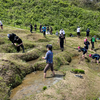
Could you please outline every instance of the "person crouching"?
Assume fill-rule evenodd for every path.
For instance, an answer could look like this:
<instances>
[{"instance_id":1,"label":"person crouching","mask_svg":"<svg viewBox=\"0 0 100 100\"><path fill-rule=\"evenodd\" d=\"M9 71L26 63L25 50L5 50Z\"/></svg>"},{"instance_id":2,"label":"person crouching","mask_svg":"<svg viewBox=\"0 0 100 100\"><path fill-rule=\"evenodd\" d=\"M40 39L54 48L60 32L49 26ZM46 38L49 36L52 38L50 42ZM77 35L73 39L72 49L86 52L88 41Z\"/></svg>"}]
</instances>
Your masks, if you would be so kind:
<instances>
[{"instance_id":1,"label":"person crouching","mask_svg":"<svg viewBox=\"0 0 100 100\"><path fill-rule=\"evenodd\" d=\"M100 55L98 54L92 54L94 55L90 54L89 57L92 57L90 58L95 59L95 61L98 65L99 63ZM93 62L93 61L94 60L90 61Z\"/></svg>"},{"instance_id":2,"label":"person crouching","mask_svg":"<svg viewBox=\"0 0 100 100\"><path fill-rule=\"evenodd\" d=\"M86 52L87 54L87 49L86 48L78 47L78 50L83 52L82 58L84 59L85 57Z\"/></svg>"}]
</instances>

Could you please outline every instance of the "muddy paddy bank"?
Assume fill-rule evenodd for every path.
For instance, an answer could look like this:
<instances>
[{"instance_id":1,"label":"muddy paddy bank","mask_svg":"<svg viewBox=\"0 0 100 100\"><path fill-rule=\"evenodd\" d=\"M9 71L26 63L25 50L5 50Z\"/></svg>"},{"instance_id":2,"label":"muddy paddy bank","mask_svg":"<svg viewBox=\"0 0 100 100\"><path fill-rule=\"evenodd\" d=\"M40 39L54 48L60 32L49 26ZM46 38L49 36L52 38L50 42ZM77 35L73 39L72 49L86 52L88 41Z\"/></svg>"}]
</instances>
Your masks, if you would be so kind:
<instances>
[{"instance_id":1,"label":"muddy paddy bank","mask_svg":"<svg viewBox=\"0 0 100 100\"><path fill-rule=\"evenodd\" d=\"M22 100L36 100L34 99L43 100L71 100L95 100L99 97L100 93L100 69L99 65L94 64L96 63L91 63L91 59L87 56L85 60L81 60L81 56L82 54L78 52L76 48L79 46L84 46L83 41L84 41L84 37L80 38L75 37L71 38L70 37L66 37L66 41L64 53L63 51L62 53L59 47L59 44L57 43L58 39L59 38L54 35L48 35L47 38L42 37L42 35L36 33L34 34L30 34L29 32L25 32L21 30L17 31L14 29L14 32L22 38L22 39L25 44L26 53L16 53L15 54L16 50L12 45L7 45L10 43L7 39L7 37L2 37L1 41L1 45L0 52L1 50L0 57L0 100L9 100L9 98L11 94L11 90L14 91L11 89L15 89L15 91L12 97L13 98L14 94L17 99L18 95L17 94L21 94L21 96L20 96ZM51 72L49 73L48 71L48 77L46 81L42 80L43 74L43 70L46 64L44 60L40 58L45 55L46 51L47 51L45 47L48 44L52 44L53 45L54 61L54 66L55 72L56 70L59 75L58 75L54 78L51 77ZM83 78L83 79L78 78L80 77L75 77L75 74L74 74L70 72L73 68L81 69L85 71L85 74L82 74ZM35 88L32 84L33 84L38 88L36 85L37 84L36 82L44 82L40 88L39 86L39 91L40 92L36 93L32 89ZM47 85L47 90L43 91L42 92L43 85ZM94 52L96 51L91 51L90 48L88 53L96 53ZM2 35L6 36L7 30L4 31L6 34L2 33ZM17 93L17 89L16 88L18 85L19 92ZM52 86L51 87L49 83L47 82L52 82ZM98 53L100 52L99 48L96 52ZM96 43L95 47L97 48L98 46ZM37 81L33 81L39 79L39 78L41 79ZM25 84L23 85L22 86L24 80ZM59 77L62 76L65 75L65 77ZM31 90L29 94L28 93L31 88ZM13 32L13 30L11 31L8 32ZM33 71L37 71L36 73ZM2 53L5 52L7 53ZM49 84L44 84L47 83Z\"/></svg>"}]
</instances>

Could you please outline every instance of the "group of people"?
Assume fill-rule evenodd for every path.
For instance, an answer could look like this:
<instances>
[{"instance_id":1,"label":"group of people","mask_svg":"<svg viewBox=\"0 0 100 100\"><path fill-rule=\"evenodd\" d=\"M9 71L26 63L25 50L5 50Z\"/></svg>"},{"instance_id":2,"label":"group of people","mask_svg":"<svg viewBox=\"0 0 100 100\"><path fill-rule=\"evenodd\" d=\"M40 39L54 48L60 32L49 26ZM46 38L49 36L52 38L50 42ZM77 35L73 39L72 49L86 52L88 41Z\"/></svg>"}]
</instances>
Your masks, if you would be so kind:
<instances>
[{"instance_id":1,"label":"group of people","mask_svg":"<svg viewBox=\"0 0 100 100\"><path fill-rule=\"evenodd\" d=\"M17 47L17 52L21 51L20 50L20 46L23 50L23 54L24 52L24 48L22 40L15 34L13 33L11 34L7 34L7 35L9 39L12 43L13 45Z\"/></svg>"},{"instance_id":2,"label":"group of people","mask_svg":"<svg viewBox=\"0 0 100 100\"><path fill-rule=\"evenodd\" d=\"M85 58L85 54L89 51L88 50L90 44L88 40L86 38L84 41L84 47L83 48L79 46L78 49L78 50L83 52L82 58L84 59ZM89 54L89 58L90 57L93 59L95 59L95 61L98 65L99 63L100 55L98 54ZM92 50L94 47L94 42L96 41L95 36L91 38L92 49L91 47ZM93 61L94 60L90 61L93 62Z\"/></svg>"},{"instance_id":3,"label":"group of people","mask_svg":"<svg viewBox=\"0 0 100 100\"><path fill-rule=\"evenodd\" d=\"M30 32L33 33L32 30L33 32L33 26L34 25L30 24ZM35 23L34 28L35 32L37 29L37 25Z\"/></svg>"},{"instance_id":4,"label":"group of people","mask_svg":"<svg viewBox=\"0 0 100 100\"><path fill-rule=\"evenodd\" d=\"M47 26L46 28L45 24L43 27L40 23L39 31L40 29L40 33L43 33L44 38L46 34L46 30L47 32L47 34L51 34L52 35L53 28L50 26L51 27ZM33 32L33 27L31 23L30 26L30 32L33 33L32 30ZM35 23L34 28L35 32L37 29L37 25Z\"/></svg>"},{"instance_id":5,"label":"group of people","mask_svg":"<svg viewBox=\"0 0 100 100\"><path fill-rule=\"evenodd\" d=\"M47 50L46 56L41 58L44 59L45 59L47 64L45 68L44 69L44 78L46 78L46 73L49 68L51 68L51 70L54 77L55 75L55 73L53 69L53 58L52 45L50 44L46 46ZM84 59L85 58L85 54L86 54L89 48L90 43L89 42L87 39L87 37L84 41L84 47L83 48L79 46L78 49L78 50L83 52L82 58ZM63 51L64 47L63 45L64 43L64 39L66 42L65 37L65 33L63 29L62 30L61 28L59 37L61 50ZM98 65L99 63L100 55L98 54L89 54L89 58L90 57L93 59L95 59L95 61ZM93 41L92 40L91 38L91 43L93 46L92 42L95 42ZM96 37L91 37L94 39ZM90 61L93 62L93 61L94 60Z\"/></svg>"},{"instance_id":6,"label":"group of people","mask_svg":"<svg viewBox=\"0 0 100 100\"><path fill-rule=\"evenodd\" d=\"M46 73L49 68L51 68L51 70L54 77L55 75L55 73L53 67L53 57L52 46L53 45L49 44L45 47L47 48L47 52L45 57L42 57L42 59L45 59L47 64L45 68L44 69L44 78L46 78ZM17 36L15 35L17 34L11 33L13 34L9 34L7 35L9 39L13 44L14 45L17 47L17 52L21 51L20 50L20 47L22 47L24 53L24 48L22 40ZM59 37L58 41L60 44L61 51L65 50L64 49L64 40L66 44L65 32L62 28L59 33ZM83 47L78 47L78 50L83 52L82 58L84 59L85 57L85 55L88 51L90 43L89 42L87 39L87 37L84 41L84 47L82 48ZM95 58L98 65L99 61L100 55L98 54L92 54L94 55L90 54L89 53L89 57L93 58L94 60ZM46 29L48 33L49 29L47 26L47 29L44 25L43 28L41 24L40 27L40 33L41 31L42 30L44 37L46 33ZM94 42L96 41L96 37L95 36L91 38L92 49L91 47L92 51L94 48ZM89 32L90 32L87 28L87 36L89 36ZM37 25L35 25L35 31L37 29ZM79 30L77 34L80 35ZM30 26L32 27L31 23ZM31 30L30 30L31 32L33 31Z\"/></svg>"}]
</instances>

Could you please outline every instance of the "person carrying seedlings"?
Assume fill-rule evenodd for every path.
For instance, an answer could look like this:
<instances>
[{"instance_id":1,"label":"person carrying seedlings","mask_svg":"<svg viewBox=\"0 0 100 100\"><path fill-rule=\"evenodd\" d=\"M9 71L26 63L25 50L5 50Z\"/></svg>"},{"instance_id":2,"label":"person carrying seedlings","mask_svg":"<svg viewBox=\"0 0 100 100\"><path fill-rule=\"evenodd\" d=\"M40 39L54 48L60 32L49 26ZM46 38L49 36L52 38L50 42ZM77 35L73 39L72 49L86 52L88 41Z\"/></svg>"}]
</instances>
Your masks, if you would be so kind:
<instances>
[{"instance_id":1,"label":"person carrying seedlings","mask_svg":"<svg viewBox=\"0 0 100 100\"><path fill-rule=\"evenodd\" d=\"M80 27L78 25L77 32L77 37L80 37Z\"/></svg>"},{"instance_id":2,"label":"person carrying seedlings","mask_svg":"<svg viewBox=\"0 0 100 100\"><path fill-rule=\"evenodd\" d=\"M3 24L0 19L0 24L2 31L3 29Z\"/></svg>"},{"instance_id":3,"label":"person carrying seedlings","mask_svg":"<svg viewBox=\"0 0 100 100\"><path fill-rule=\"evenodd\" d=\"M50 45L46 45L47 51L46 56L41 58L44 59L45 59L47 64L45 68L44 69L44 78L46 78L46 73L49 68L51 68L51 70L53 74L54 77L55 75L55 73L53 67L53 58L52 45L48 44Z\"/></svg>"},{"instance_id":4,"label":"person carrying seedlings","mask_svg":"<svg viewBox=\"0 0 100 100\"><path fill-rule=\"evenodd\" d=\"M37 29L37 25L35 23L34 28L36 32Z\"/></svg>"},{"instance_id":5,"label":"person carrying seedlings","mask_svg":"<svg viewBox=\"0 0 100 100\"><path fill-rule=\"evenodd\" d=\"M14 44L14 39L16 35L17 34L11 33L13 34L7 34L8 37L10 41Z\"/></svg>"},{"instance_id":6,"label":"person carrying seedlings","mask_svg":"<svg viewBox=\"0 0 100 100\"><path fill-rule=\"evenodd\" d=\"M89 36L90 30L88 29L90 28L87 28L86 33L87 39Z\"/></svg>"},{"instance_id":7,"label":"person carrying seedlings","mask_svg":"<svg viewBox=\"0 0 100 100\"><path fill-rule=\"evenodd\" d=\"M59 36L59 38L58 43L60 40L60 47L63 52L64 49L64 39L66 44L66 41L65 36L62 32Z\"/></svg>"},{"instance_id":8,"label":"person carrying seedlings","mask_svg":"<svg viewBox=\"0 0 100 100\"><path fill-rule=\"evenodd\" d=\"M95 49L94 48L94 42L96 42L95 36L91 38L91 42L92 46L91 50Z\"/></svg>"},{"instance_id":9,"label":"person carrying seedlings","mask_svg":"<svg viewBox=\"0 0 100 100\"><path fill-rule=\"evenodd\" d=\"M20 45L23 50L23 53L24 53L24 46L23 46L23 43L22 40L18 36L15 36L15 38L14 38L14 45L17 47L17 52L19 52L20 51ZM16 44L16 43L18 43ZM18 44L18 45L17 45Z\"/></svg>"},{"instance_id":10,"label":"person carrying seedlings","mask_svg":"<svg viewBox=\"0 0 100 100\"><path fill-rule=\"evenodd\" d=\"M43 34L45 38L46 33L46 29L45 24L42 28Z\"/></svg>"},{"instance_id":11,"label":"person carrying seedlings","mask_svg":"<svg viewBox=\"0 0 100 100\"><path fill-rule=\"evenodd\" d=\"M90 54L89 57L93 57L91 58L96 60L94 61L98 63L96 64L99 64L99 60L100 56L99 54L92 54L94 55ZM93 62L93 61L94 60L90 61Z\"/></svg>"},{"instance_id":12,"label":"person carrying seedlings","mask_svg":"<svg viewBox=\"0 0 100 100\"><path fill-rule=\"evenodd\" d=\"M33 28L32 24L30 24L30 31L32 34L33 32L32 33Z\"/></svg>"},{"instance_id":13,"label":"person carrying seedlings","mask_svg":"<svg viewBox=\"0 0 100 100\"><path fill-rule=\"evenodd\" d=\"M90 44L88 40L86 38L84 41L84 48L88 50Z\"/></svg>"},{"instance_id":14,"label":"person carrying seedlings","mask_svg":"<svg viewBox=\"0 0 100 100\"><path fill-rule=\"evenodd\" d=\"M87 54L87 49L85 48L83 48L79 46L78 49L78 50L83 52L82 58L84 59L85 57L86 52Z\"/></svg>"}]
</instances>

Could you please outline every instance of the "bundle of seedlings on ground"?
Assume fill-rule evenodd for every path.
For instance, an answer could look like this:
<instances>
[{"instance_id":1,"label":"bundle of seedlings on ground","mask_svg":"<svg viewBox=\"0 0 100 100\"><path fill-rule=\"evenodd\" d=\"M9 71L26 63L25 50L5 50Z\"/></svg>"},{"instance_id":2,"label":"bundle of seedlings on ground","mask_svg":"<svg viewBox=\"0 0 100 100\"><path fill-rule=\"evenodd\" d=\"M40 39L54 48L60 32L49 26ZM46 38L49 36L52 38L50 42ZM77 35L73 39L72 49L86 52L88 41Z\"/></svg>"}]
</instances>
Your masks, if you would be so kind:
<instances>
[{"instance_id":1,"label":"bundle of seedlings on ground","mask_svg":"<svg viewBox=\"0 0 100 100\"><path fill-rule=\"evenodd\" d=\"M45 86L44 85L43 90L46 90L47 88L47 86Z\"/></svg>"},{"instance_id":2,"label":"bundle of seedlings on ground","mask_svg":"<svg viewBox=\"0 0 100 100\"><path fill-rule=\"evenodd\" d=\"M85 74L85 71L81 69L72 69L71 72L77 74L82 73L80 74Z\"/></svg>"}]
</instances>

